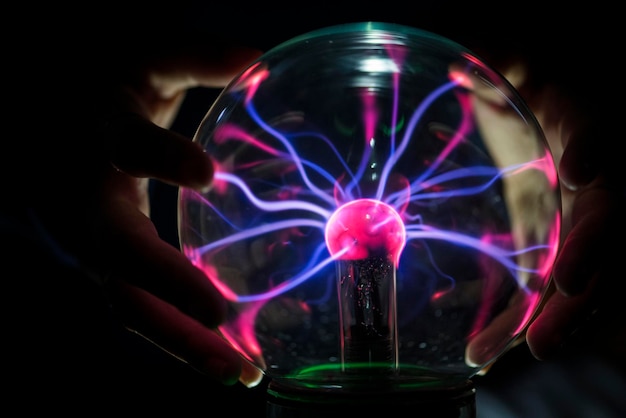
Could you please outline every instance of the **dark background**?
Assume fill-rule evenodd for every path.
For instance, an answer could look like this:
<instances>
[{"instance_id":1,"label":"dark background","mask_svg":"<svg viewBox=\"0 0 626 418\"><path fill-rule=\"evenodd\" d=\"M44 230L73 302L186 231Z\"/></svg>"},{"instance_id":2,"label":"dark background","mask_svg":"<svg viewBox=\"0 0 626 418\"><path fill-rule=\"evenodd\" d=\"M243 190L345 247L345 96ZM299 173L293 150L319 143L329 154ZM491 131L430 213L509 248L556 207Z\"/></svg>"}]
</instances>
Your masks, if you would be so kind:
<instances>
[{"instance_id":1,"label":"dark background","mask_svg":"<svg viewBox=\"0 0 626 418\"><path fill-rule=\"evenodd\" d=\"M214 35L266 50L298 34L332 24L370 20L408 24L443 35L481 53L488 50L494 57L514 50L531 56L531 65L540 68L546 80L556 78L584 97L589 108L606 102L607 69L613 69L621 29L610 22L622 14L600 4L547 8L542 2L509 3L487 7L473 2L385 2L372 6L329 3L260 3L251 5L183 1L169 4L92 2L84 5L26 5L24 10L7 10L6 19L18 23L12 37L16 42L28 38L30 43L9 42L6 68L26 76L10 88L19 87L12 106L24 119L8 122L18 133L6 136L6 156L18 158L15 164L4 164L5 191L0 220L5 247L3 254L3 344L5 351L2 368L3 396L22 415L37 411L58 412L68 415L95 416L127 413L214 416L226 414L264 416L266 380L255 389L221 386L135 335L128 333L114 316L98 288L67 254L60 251L29 210L29 204L40 198L54 202L57 191L67 185L47 177L46 169L65 162L62 144L68 131L81 129L80 101L66 94L67 82L89 91L90 85L107 84L108 69L124 65L124 54L132 54L145 47L157 52L162 40L212 43ZM616 418L626 411L626 382L609 353L621 347L605 347L604 338L616 320L611 312L594 318L573 337L561 361L537 362L522 344L498 361L487 375L476 378L479 417L573 417ZM178 246L176 226L177 189L155 181L151 184L153 219L164 239ZM172 129L191 137L219 91L196 88L190 92ZM32 138L57 154L47 155L44 162L29 160L30 145L13 150L12 145ZM89 160L89 154L73 157ZM609 98L623 97L613 91Z\"/></svg>"}]
</instances>

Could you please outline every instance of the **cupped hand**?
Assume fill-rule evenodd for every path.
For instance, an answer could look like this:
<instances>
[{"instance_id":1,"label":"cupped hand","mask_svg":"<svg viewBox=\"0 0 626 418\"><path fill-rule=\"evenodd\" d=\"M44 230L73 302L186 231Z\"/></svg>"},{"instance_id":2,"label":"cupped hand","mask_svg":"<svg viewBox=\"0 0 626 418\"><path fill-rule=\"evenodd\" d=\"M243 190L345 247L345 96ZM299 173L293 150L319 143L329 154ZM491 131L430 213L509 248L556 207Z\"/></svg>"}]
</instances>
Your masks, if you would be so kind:
<instances>
[{"instance_id":1,"label":"cupped hand","mask_svg":"<svg viewBox=\"0 0 626 418\"><path fill-rule=\"evenodd\" d=\"M503 74L521 94L536 117L545 135L558 170L560 184L562 225L559 251L552 270L552 283L545 295L538 311L523 336L531 352L536 358L544 360L553 357L572 340L571 336L578 330L590 326L590 319L599 311L610 311L612 341L595 341L595 345L619 346L619 341L624 342L626 328L614 314L620 311L620 293L616 283L620 274L619 261L624 248L621 239L626 231L623 213L626 194L623 185L623 173L613 143L614 133L607 121L610 113L598 105L594 91L587 86L571 82L572 76L562 78L566 81L537 77L537 72L524 62L514 60L500 68Z\"/></svg>"},{"instance_id":2,"label":"cupped hand","mask_svg":"<svg viewBox=\"0 0 626 418\"><path fill-rule=\"evenodd\" d=\"M60 244L78 258L94 279L106 289L113 307L125 326L214 379L229 386L239 381L250 387L260 383L261 373L246 362L219 334L216 327L225 319L226 302L201 271L194 267L179 250L162 239L151 220L148 191L149 179L156 179L178 186L199 189L209 186L213 173L211 159L198 144L168 129L177 114L188 89L195 87L222 87L261 52L245 48L211 48L204 46L196 49L188 47L163 51L161 55L137 55L137 60L130 60L132 54L122 56L126 59L113 72L103 75L109 79L96 89L101 94L85 95L92 103L82 103L85 130L73 139L77 147L72 156L59 154L59 181L65 183L57 206L48 204L41 215L50 222L51 231L57 227Z\"/></svg>"},{"instance_id":3,"label":"cupped hand","mask_svg":"<svg viewBox=\"0 0 626 418\"><path fill-rule=\"evenodd\" d=\"M625 248L622 240L626 230L626 223L624 219L626 194L619 165L612 155L616 155L607 140L606 122L596 119L577 130L573 130L563 151L559 168L567 205L564 209L570 218L553 271L554 290L545 300L541 311L530 325L526 335L526 341L532 353L539 359L547 359L556 356L562 348L578 339L578 333L585 334L595 341L586 341L583 345L609 354L623 361L626 338L625 316L619 282L624 275L620 264ZM596 315L603 319L593 320Z\"/></svg>"},{"instance_id":4,"label":"cupped hand","mask_svg":"<svg viewBox=\"0 0 626 418\"><path fill-rule=\"evenodd\" d=\"M535 315L531 320L527 328L511 346L515 346L525 340L534 357L544 360L557 355L562 348L573 341L572 335L582 328L599 325L589 320L598 312L606 311L610 321L610 340L593 343L597 346L606 345L616 352L626 339L626 328L615 313L620 311L620 290L615 284L620 274L619 262L624 246L620 239L626 233L623 214L626 195L623 185L623 175L611 144L612 130L606 122L606 114L596 107L589 94L579 95L575 87L553 80L537 78L525 61L513 60L500 67L502 73L520 93L535 116L544 133L557 168L560 182L561 213L562 217L559 250L552 271L552 280ZM513 303L486 329L469 344L466 355L470 364L482 364L492 356L494 343L506 339L525 307L519 303ZM534 202L532 207L523 209L524 218L541 207L542 198L538 187L516 188L525 192L519 201ZM507 121L503 118L500 124L487 120L490 130ZM508 136L518 131L509 126L504 126ZM489 115L494 112L486 107L483 114Z\"/></svg>"}]
</instances>

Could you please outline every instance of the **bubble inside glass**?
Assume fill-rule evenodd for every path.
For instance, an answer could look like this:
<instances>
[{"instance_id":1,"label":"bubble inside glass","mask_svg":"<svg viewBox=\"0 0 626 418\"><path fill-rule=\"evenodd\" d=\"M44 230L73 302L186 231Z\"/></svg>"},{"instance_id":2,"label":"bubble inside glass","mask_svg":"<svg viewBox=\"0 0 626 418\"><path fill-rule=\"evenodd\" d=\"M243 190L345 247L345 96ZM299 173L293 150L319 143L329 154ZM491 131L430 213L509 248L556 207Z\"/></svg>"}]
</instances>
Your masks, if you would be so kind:
<instances>
[{"instance_id":1,"label":"bubble inside glass","mask_svg":"<svg viewBox=\"0 0 626 418\"><path fill-rule=\"evenodd\" d=\"M193 138L214 158L216 170L212 186L206 194L182 188L179 195L179 229L182 251L229 300L229 315L219 330L243 356L270 377L292 386L346 390L364 385L412 386L448 384L471 377L503 353L522 332L537 308L548 285L560 231L560 199L555 165L539 124L511 85L470 51L448 39L410 27L366 22L331 27L298 36L268 51L227 86L209 110Z\"/></svg>"}]
</instances>

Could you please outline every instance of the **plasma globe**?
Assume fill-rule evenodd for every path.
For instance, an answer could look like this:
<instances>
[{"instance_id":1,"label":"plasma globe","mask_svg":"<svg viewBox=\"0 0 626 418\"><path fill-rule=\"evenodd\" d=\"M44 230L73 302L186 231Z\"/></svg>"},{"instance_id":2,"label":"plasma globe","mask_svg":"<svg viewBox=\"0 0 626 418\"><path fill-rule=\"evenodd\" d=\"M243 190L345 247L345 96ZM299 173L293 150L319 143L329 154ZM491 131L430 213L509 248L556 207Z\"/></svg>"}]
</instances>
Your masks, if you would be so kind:
<instances>
[{"instance_id":1,"label":"plasma globe","mask_svg":"<svg viewBox=\"0 0 626 418\"><path fill-rule=\"evenodd\" d=\"M214 180L208 192L180 189L179 233L183 252L229 300L229 317L219 330L250 361L273 376L294 376L309 364L362 362L372 354L389 366L405 362L437 375L460 374L467 376L501 352L525 327L540 303L558 247L560 226L557 171L540 129L513 89L469 51L422 33L371 30L369 23L365 29L329 31L287 43L260 58L227 86L206 115L194 137L214 159ZM484 343L470 348L469 341Z\"/></svg>"}]
</instances>

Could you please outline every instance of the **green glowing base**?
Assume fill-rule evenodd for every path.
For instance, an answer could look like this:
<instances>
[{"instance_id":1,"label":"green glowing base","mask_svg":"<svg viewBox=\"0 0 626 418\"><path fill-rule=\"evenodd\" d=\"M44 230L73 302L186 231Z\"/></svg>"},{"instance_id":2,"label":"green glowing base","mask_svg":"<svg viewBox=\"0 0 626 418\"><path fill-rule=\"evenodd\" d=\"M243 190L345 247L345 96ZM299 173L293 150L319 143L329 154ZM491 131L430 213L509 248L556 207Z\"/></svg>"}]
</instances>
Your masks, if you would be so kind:
<instances>
[{"instance_id":1,"label":"green glowing base","mask_svg":"<svg viewBox=\"0 0 626 418\"><path fill-rule=\"evenodd\" d=\"M404 364L394 367L387 363L355 363L342 365L331 363L317 365L300 369L279 377L275 377L273 380L280 382L281 386L297 388L304 391L330 391L363 393L384 391L391 392L411 392L429 389L438 390L443 387L454 387L465 384L466 379L463 375L449 372L445 373L417 366Z\"/></svg>"},{"instance_id":2,"label":"green glowing base","mask_svg":"<svg viewBox=\"0 0 626 418\"><path fill-rule=\"evenodd\" d=\"M340 370L332 366L309 368L287 379L273 379L268 386L267 418L274 418L346 418L355 414L360 418L374 417L379 418L409 417L416 418L475 418L475 389L472 380L452 380L434 376L425 376L422 370L413 369L390 372L386 368L374 369L370 365L365 368L354 367L349 370Z\"/></svg>"}]
</instances>

